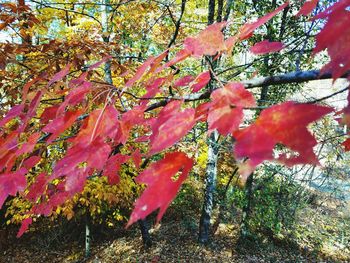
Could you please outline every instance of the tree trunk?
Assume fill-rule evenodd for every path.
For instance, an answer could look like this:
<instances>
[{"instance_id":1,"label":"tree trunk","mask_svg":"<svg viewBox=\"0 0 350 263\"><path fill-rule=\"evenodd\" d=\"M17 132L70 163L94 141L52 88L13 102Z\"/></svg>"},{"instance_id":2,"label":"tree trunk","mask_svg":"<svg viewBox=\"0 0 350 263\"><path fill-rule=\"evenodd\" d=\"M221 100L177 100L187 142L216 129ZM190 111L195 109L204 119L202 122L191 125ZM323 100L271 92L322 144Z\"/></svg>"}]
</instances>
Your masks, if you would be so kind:
<instances>
[{"instance_id":1,"label":"tree trunk","mask_svg":"<svg viewBox=\"0 0 350 263\"><path fill-rule=\"evenodd\" d=\"M210 230L210 222L212 214L214 203L214 196L216 188L217 167L218 153L217 138L218 140L218 133L215 129L209 137L208 148L208 157L206 169L206 185L204 197L204 202L201 215L199 229L199 235L198 239L199 243L203 244L207 244L209 240Z\"/></svg>"},{"instance_id":2,"label":"tree trunk","mask_svg":"<svg viewBox=\"0 0 350 263\"><path fill-rule=\"evenodd\" d=\"M89 215L86 215L85 220L85 258L89 258L91 253L90 246L91 248L91 243L90 226L90 219Z\"/></svg>"},{"instance_id":3,"label":"tree trunk","mask_svg":"<svg viewBox=\"0 0 350 263\"><path fill-rule=\"evenodd\" d=\"M243 208L242 218L240 230L241 237L245 238L246 237L249 235L249 221L251 210L251 203L253 191L253 185L254 177L252 173L248 178L246 182L245 194L246 196L247 202L245 206Z\"/></svg>"},{"instance_id":4,"label":"tree trunk","mask_svg":"<svg viewBox=\"0 0 350 263\"><path fill-rule=\"evenodd\" d=\"M142 220L138 220L138 222L140 229L142 237L143 243L143 244L146 248L151 247L152 243L152 241L149 232L149 228L146 219Z\"/></svg>"}]
</instances>

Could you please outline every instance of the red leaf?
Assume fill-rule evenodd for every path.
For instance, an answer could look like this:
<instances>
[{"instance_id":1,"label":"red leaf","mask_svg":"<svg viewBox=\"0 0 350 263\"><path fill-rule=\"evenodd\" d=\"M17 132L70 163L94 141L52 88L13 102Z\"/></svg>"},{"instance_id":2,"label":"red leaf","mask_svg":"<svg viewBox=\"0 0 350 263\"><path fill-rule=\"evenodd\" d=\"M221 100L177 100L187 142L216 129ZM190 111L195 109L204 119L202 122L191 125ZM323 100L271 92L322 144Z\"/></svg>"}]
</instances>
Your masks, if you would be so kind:
<instances>
[{"instance_id":1,"label":"red leaf","mask_svg":"<svg viewBox=\"0 0 350 263\"><path fill-rule=\"evenodd\" d=\"M30 136L27 142L23 144L21 148L16 151L16 155L18 156L22 154L28 153L32 151L33 151L34 148L37 142L40 137L40 133L35 133L31 135Z\"/></svg>"},{"instance_id":2,"label":"red leaf","mask_svg":"<svg viewBox=\"0 0 350 263\"><path fill-rule=\"evenodd\" d=\"M174 86L175 87L179 87L188 86L189 84L190 83L195 79L194 76L190 75L187 75L175 81Z\"/></svg>"},{"instance_id":3,"label":"red leaf","mask_svg":"<svg viewBox=\"0 0 350 263\"><path fill-rule=\"evenodd\" d=\"M240 131L233 134L237 141L234 150L236 158L250 157L248 171L252 171L259 164L264 160L272 160L272 155L273 147L278 143L283 144L299 155L292 154L292 157L281 156L277 160L287 165L302 164L318 164L318 160L313 151L313 148L317 143L315 139L306 128L308 124L317 120L323 116L333 111L332 108L309 104L299 104L292 102L286 102L279 105L273 106L262 111L261 114L254 124Z\"/></svg>"},{"instance_id":4,"label":"red leaf","mask_svg":"<svg viewBox=\"0 0 350 263\"><path fill-rule=\"evenodd\" d=\"M72 195L76 194L74 193L82 192L84 188L86 182L87 174L87 169L81 168L77 168L73 170L73 172L68 175L67 175L65 183L65 191L69 192Z\"/></svg>"},{"instance_id":5,"label":"red leaf","mask_svg":"<svg viewBox=\"0 0 350 263\"><path fill-rule=\"evenodd\" d=\"M111 151L110 146L106 143L99 137L95 139L95 140L88 144L84 142L79 143L69 148L64 158L58 161L54 169L52 177L49 179L54 179L64 175L68 175L75 171L76 167L81 163L86 162L86 170L93 169L102 170L106 162Z\"/></svg>"},{"instance_id":6,"label":"red leaf","mask_svg":"<svg viewBox=\"0 0 350 263\"><path fill-rule=\"evenodd\" d=\"M84 122L77 136L70 141L76 143L83 143L87 144L91 143L94 139L99 136L103 138L107 138L108 137L112 139L117 133L119 128L118 119L119 114L115 107L110 105L102 109L97 109L90 113L88 118Z\"/></svg>"},{"instance_id":7,"label":"red leaf","mask_svg":"<svg viewBox=\"0 0 350 263\"><path fill-rule=\"evenodd\" d=\"M182 61L191 55L191 51L187 50L188 49L184 49L177 52L174 58L173 58L168 62L163 65L163 66L158 68L155 72L156 73L158 73L164 69L172 66Z\"/></svg>"},{"instance_id":8,"label":"red leaf","mask_svg":"<svg viewBox=\"0 0 350 263\"><path fill-rule=\"evenodd\" d=\"M282 5L275 10L260 18L255 22L251 23L248 23L242 26L240 30L239 35L240 40L243 40L251 37L254 31L259 27L264 24L272 18L278 13L290 4L289 3L288 1Z\"/></svg>"},{"instance_id":9,"label":"red leaf","mask_svg":"<svg viewBox=\"0 0 350 263\"><path fill-rule=\"evenodd\" d=\"M296 16L300 16L302 15L306 16L310 14L312 11L312 10L316 8L318 1L319 0L308 0L310 1L306 1L303 5L299 11L296 15Z\"/></svg>"},{"instance_id":10,"label":"red leaf","mask_svg":"<svg viewBox=\"0 0 350 263\"><path fill-rule=\"evenodd\" d=\"M147 187L142 194L140 198L136 201L134 210L133 211L126 227L128 227L132 224L140 219L143 219L153 211L160 208L157 218L157 223L158 223L178 191L183 182L187 177L193 165L193 160L187 157L184 153L178 152L173 152L165 155L164 159L153 163L136 178L137 183L147 183ZM174 178L179 171L181 172L177 179Z\"/></svg>"},{"instance_id":11,"label":"red leaf","mask_svg":"<svg viewBox=\"0 0 350 263\"><path fill-rule=\"evenodd\" d=\"M27 98L28 90L29 92L30 87L39 81L43 79L44 76L46 76L46 73L44 73L28 82L23 86L22 93L22 102L25 102Z\"/></svg>"},{"instance_id":12,"label":"red leaf","mask_svg":"<svg viewBox=\"0 0 350 263\"><path fill-rule=\"evenodd\" d=\"M349 0L344 0L337 3L331 8L324 12L318 17L327 17L328 19L324 27L321 31L316 37L316 46L313 51L314 54L326 49L330 58L330 62L321 69L321 74L328 72L331 72L334 80L340 77L346 73L350 68L350 63L349 59L350 53L350 45L348 45L350 38L350 27L348 26L350 23L350 11L347 10L350 2Z\"/></svg>"},{"instance_id":13,"label":"red leaf","mask_svg":"<svg viewBox=\"0 0 350 263\"><path fill-rule=\"evenodd\" d=\"M197 106L195 114L195 118L196 122L200 121L203 122L207 121L208 113L209 110L212 104L210 102L206 102Z\"/></svg>"},{"instance_id":14,"label":"red leaf","mask_svg":"<svg viewBox=\"0 0 350 263\"><path fill-rule=\"evenodd\" d=\"M62 80L69 72L71 65L72 64L68 64L64 69L54 75L52 79L48 82L48 86L50 86L55 82Z\"/></svg>"},{"instance_id":15,"label":"red leaf","mask_svg":"<svg viewBox=\"0 0 350 263\"><path fill-rule=\"evenodd\" d=\"M52 106L47 108L46 107L40 118L41 123L43 124L47 124L56 117L58 108L61 106L59 105L54 105L56 106Z\"/></svg>"},{"instance_id":16,"label":"red leaf","mask_svg":"<svg viewBox=\"0 0 350 263\"><path fill-rule=\"evenodd\" d=\"M120 180L119 174L118 174L122 164L127 162L130 158L129 156L120 154L116 154L116 155L110 157L106 163L103 171L103 175L107 177L108 179L109 184L117 184L121 181Z\"/></svg>"},{"instance_id":17,"label":"red leaf","mask_svg":"<svg viewBox=\"0 0 350 263\"><path fill-rule=\"evenodd\" d=\"M281 50L284 48L284 44L281 42L271 42L267 40L265 40L255 44L254 46L250 48L250 50L253 54L258 55L276 52Z\"/></svg>"},{"instance_id":18,"label":"red leaf","mask_svg":"<svg viewBox=\"0 0 350 263\"><path fill-rule=\"evenodd\" d=\"M57 114L60 115L65 109L68 105L73 106L74 106L81 102L85 98L86 94L90 91L92 86L90 82L84 81L79 86L71 90L69 94L66 96L64 101L60 106L58 109Z\"/></svg>"},{"instance_id":19,"label":"red leaf","mask_svg":"<svg viewBox=\"0 0 350 263\"><path fill-rule=\"evenodd\" d=\"M88 67L90 68L88 69L89 71L93 70L98 67L102 64L106 62L112 58L112 56L106 56L102 58L103 59L98 62Z\"/></svg>"},{"instance_id":20,"label":"red leaf","mask_svg":"<svg viewBox=\"0 0 350 263\"><path fill-rule=\"evenodd\" d=\"M150 68L148 72L146 73L149 74L150 74L156 71L157 71L158 67L163 60L168 54L168 52L170 51L166 50L165 51L156 57L155 57L150 66Z\"/></svg>"},{"instance_id":21,"label":"red leaf","mask_svg":"<svg viewBox=\"0 0 350 263\"><path fill-rule=\"evenodd\" d=\"M132 158L135 165L137 169L139 169L142 161L142 155L140 151L140 149L136 149L131 155L131 159Z\"/></svg>"},{"instance_id":22,"label":"red leaf","mask_svg":"<svg viewBox=\"0 0 350 263\"><path fill-rule=\"evenodd\" d=\"M9 111L4 118L1 119L0 123L0 127L4 126L5 124L14 118L19 116L23 111L24 107L24 104L19 104L21 105L16 105L9 110Z\"/></svg>"},{"instance_id":23,"label":"red leaf","mask_svg":"<svg viewBox=\"0 0 350 263\"><path fill-rule=\"evenodd\" d=\"M39 156L32 156L30 157L23 162L23 167L24 167L29 170L30 169L36 165L41 159L41 157Z\"/></svg>"},{"instance_id":24,"label":"red leaf","mask_svg":"<svg viewBox=\"0 0 350 263\"><path fill-rule=\"evenodd\" d=\"M195 123L195 118L194 120L195 113L195 109L187 109L182 112L174 113L171 118L168 119L163 123L155 131L153 128L153 133L157 133L153 138L152 136L150 143L151 145L149 153L151 155L161 151L171 146L177 142L191 130Z\"/></svg>"},{"instance_id":25,"label":"red leaf","mask_svg":"<svg viewBox=\"0 0 350 263\"><path fill-rule=\"evenodd\" d=\"M39 196L43 194L46 188L48 182L46 177L46 173L40 173L36 178L35 182L30 186L28 194L26 196L27 199L33 202L35 202Z\"/></svg>"},{"instance_id":26,"label":"red leaf","mask_svg":"<svg viewBox=\"0 0 350 263\"><path fill-rule=\"evenodd\" d=\"M151 56L138 68L134 76L129 80L127 82L125 85L126 87L130 87L143 76L144 73L147 69L153 62L155 59L155 58Z\"/></svg>"},{"instance_id":27,"label":"red leaf","mask_svg":"<svg viewBox=\"0 0 350 263\"><path fill-rule=\"evenodd\" d=\"M23 220L20 228L18 232L16 237L18 238L22 236L24 233L25 232L28 230L30 224L32 224L32 218L27 218Z\"/></svg>"},{"instance_id":28,"label":"red leaf","mask_svg":"<svg viewBox=\"0 0 350 263\"><path fill-rule=\"evenodd\" d=\"M350 151L350 138L346 139L342 144L343 145L345 149L343 150L348 151Z\"/></svg>"},{"instance_id":29,"label":"red leaf","mask_svg":"<svg viewBox=\"0 0 350 263\"><path fill-rule=\"evenodd\" d=\"M82 114L82 110L78 110L76 111L71 111L67 112L62 116L59 117L55 119L47 125L42 129L44 133L45 132L52 133L48 140L48 143L50 143L55 139L68 128L73 125L73 124L78 117Z\"/></svg>"},{"instance_id":30,"label":"red leaf","mask_svg":"<svg viewBox=\"0 0 350 263\"><path fill-rule=\"evenodd\" d=\"M243 118L243 107L254 107L256 104L253 95L244 88L243 84L239 83L234 83L232 82L223 87L212 92L211 97L212 101L209 109L208 120L209 125L208 130L210 132L217 129L220 134L225 135L229 134L238 129L239 125Z\"/></svg>"},{"instance_id":31,"label":"red leaf","mask_svg":"<svg viewBox=\"0 0 350 263\"><path fill-rule=\"evenodd\" d=\"M222 23L217 23L210 25L204 30L200 32L198 36L194 38L189 37L185 39L184 44L185 49L189 51L195 56L199 57L203 55L214 55L218 52L223 51L226 49L224 38L224 36L221 30L222 30L228 22L220 22Z\"/></svg>"},{"instance_id":32,"label":"red leaf","mask_svg":"<svg viewBox=\"0 0 350 263\"><path fill-rule=\"evenodd\" d=\"M22 191L26 188L27 183L26 181L25 174L27 173L27 169L23 168L21 168L15 172L5 173L1 175L0 176L0 210L8 195L10 195L15 196L17 192Z\"/></svg>"},{"instance_id":33,"label":"red leaf","mask_svg":"<svg viewBox=\"0 0 350 263\"><path fill-rule=\"evenodd\" d=\"M210 73L209 71L205 71L207 72L203 72L197 76L198 77L194 80L194 84L190 87L192 88L192 92L197 92L207 85L209 82L211 78Z\"/></svg>"},{"instance_id":34,"label":"red leaf","mask_svg":"<svg viewBox=\"0 0 350 263\"><path fill-rule=\"evenodd\" d=\"M40 100L43 94L42 91L38 91L35 96L33 100L30 102L27 113L24 115L23 116L22 121L22 125L18 128L18 132L23 132L27 126L28 123L30 119L36 115L36 111L40 103Z\"/></svg>"},{"instance_id":35,"label":"red leaf","mask_svg":"<svg viewBox=\"0 0 350 263\"><path fill-rule=\"evenodd\" d=\"M127 140L129 136L129 134L131 130L135 125L140 124L144 122L144 113L145 105L141 105L143 106L137 106L123 114L120 121L119 122L120 126L115 137L115 142L124 144Z\"/></svg>"}]
</instances>

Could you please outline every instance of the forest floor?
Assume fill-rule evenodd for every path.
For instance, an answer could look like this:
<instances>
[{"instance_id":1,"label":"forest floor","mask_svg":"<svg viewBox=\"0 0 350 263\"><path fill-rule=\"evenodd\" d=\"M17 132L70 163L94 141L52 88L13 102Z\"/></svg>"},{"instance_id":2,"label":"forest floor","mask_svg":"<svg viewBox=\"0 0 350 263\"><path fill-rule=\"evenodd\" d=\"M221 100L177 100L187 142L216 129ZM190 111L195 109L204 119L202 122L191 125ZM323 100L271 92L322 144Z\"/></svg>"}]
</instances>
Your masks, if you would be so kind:
<instances>
[{"instance_id":1,"label":"forest floor","mask_svg":"<svg viewBox=\"0 0 350 263\"><path fill-rule=\"evenodd\" d=\"M350 262L350 219L342 214L338 208L315 212L314 209L309 208L302 211L297 225L301 235L294 240L288 239L258 238L260 240L239 240L238 223L221 223L218 228L209 245L205 246L197 244L197 226L198 218L190 215L176 214L176 210L170 211L166 216L159 227L151 230L153 244L150 248L144 249L137 224L127 230L121 228L116 230L100 229L92 229L92 240L91 255L88 259L84 259L84 225L71 222L65 222L44 232L32 231L19 240L14 237L16 228L12 230L6 249L0 250L0 263L7 263L68 262L106 263L125 262L237 262Z\"/></svg>"}]
</instances>

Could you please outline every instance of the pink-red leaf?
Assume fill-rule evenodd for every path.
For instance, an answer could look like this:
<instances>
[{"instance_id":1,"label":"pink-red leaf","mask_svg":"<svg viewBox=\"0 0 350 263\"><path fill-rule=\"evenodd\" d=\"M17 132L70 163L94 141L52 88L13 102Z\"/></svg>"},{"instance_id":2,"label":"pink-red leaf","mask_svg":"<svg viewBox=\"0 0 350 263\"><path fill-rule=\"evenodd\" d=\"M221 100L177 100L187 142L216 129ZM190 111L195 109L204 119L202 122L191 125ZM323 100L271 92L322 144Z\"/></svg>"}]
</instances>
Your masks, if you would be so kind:
<instances>
[{"instance_id":1,"label":"pink-red leaf","mask_svg":"<svg viewBox=\"0 0 350 263\"><path fill-rule=\"evenodd\" d=\"M11 108L4 118L1 119L0 123L0 127L4 126L5 124L14 118L19 116L23 111L24 107L24 104L18 104L20 105L15 105L15 106Z\"/></svg>"},{"instance_id":2,"label":"pink-red leaf","mask_svg":"<svg viewBox=\"0 0 350 263\"><path fill-rule=\"evenodd\" d=\"M33 202L35 202L39 196L43 194L46 188L47 184L47 178L45 173L40 173L36 178L34 183L30 186L28 194L26 196L27 199Z\"/></svg>"},{"instance_id":3,"label":"pink-red leaf","mask_svg":"<svg viewBox=\"0 0 350 263\"><path fill-rule=\"evenodd\" d=\"M224 51L226 49L223 32L221 31L227 23L222 21L221 23L217 23L210 25L204 30L200 32L198 36L194 38L190 37L186 38L184 42L184 47L189 51L195 56L199 57L203 55L214 55L218 52Z\"/></svg>"},{"instance_id":4,"label":"pink-red leaf","mask_svg":"<svg viewBox=\"0 0 350 263\"><path fill-rule=\"evenodd\" d=\"M334 5L333 7L324 12L321 17L324 18L328 18L328 19L324 27L321 31L316 37L316 46L313 51L314 54L326 49L330 58L330 62L324 66L321 70L321 74L328 72L331 72L334 80L340 77L346 73L350 68L350 60L348 59L350 56L350 45L348 44L350 40L350 12L348 8L350 1L348 0L343 0Z\"/></svg>"},{"instance_id":5,"label":"pink-red leaf","mask_svg":"<svg viewBox=\"0 0 350 263\"><path fill-rule=\"evenodd\" d=\"M69 72L71 65L72 64L68 64L64 69L54 75L52 79L48 82L48 86L50 86L55 82L62 80Z\"/></svg>"},{"instance_id":6,"label":"pink-red leaf","mask_svg":"<svg viewBox=\"0 0 350 263\"><path fill-rule=\"evenodd\" d=\"M281 42L271 42L267 40L265 40L257 43L253 46L250 49L251 52L256 55L260 55L270 53L277 52L283 49L284 48L284 44Z\"/></svg>"},{"instance_id":7,"label":"pink-red leaf","mask_svg":"<svg viewBox=\"0 0 350 263\"><path fill-rule=\"evenodd\" d=\"M346 139L342 144L344 146L344 150L346 151L350 151L350 138Z\"/></svg>"},{"instance_id":8,"label":"pink-red leaf","mask_svg":"<svg viewBox=\"0 0 350 263\"><path fill-rule=\"evenodd\" d=\"M20 169L14 172L5 173L0 175L0 209L8 196L10 195L15 196L17 192L22 191L26 188L27 182L25 176L26 172L27 174L27 169L23 168L20 168Z\"/></svg>"},{"instance_id":9,"label":"pink-red leaf","mask_svg":"<svg viewBox=\"0 0 350 263\"><path fill-rule=\"evenodd\" d=\"M157 221L158 223L178 191L183 182L187 177L193 165L193 160L187 157L184 153L178 152L165 154L165 158L152 164L136 178L136 182L147 184L147 187L142 194L140 198L136 201L134 210L133 211L128 222L127 227L140 219L144 219L148 215L155 210L159 208L159 212L157 216ZM181 174L176 179L175 177L181 170Z\"/></svg>"},{"instance_id":10,"label":"pink-red leaf","mask_svg":"<svg viewBox=\"0 0 350 263\"><path fill-rule=\"evenodd\" d=\"M155 58L151 56L138 68L134 76L126 82L125 86L127 87L131 87L134 83L140 79L148 68L153 62Z\"/></svg>"},{"instance_id":11,"label":"pink-red leaf","mask_svg":"<svg viewBox=\"0 0 350 263\"><path fill-rule=\"evenodd\" d=\"M195 109L187 109L182 112L174 113L171 118L162 123L156 131L154 130L152 131L157 133L156 136L152 137L151 141L151 145L149 153L151 155L161 151L171 146L177 142L191 130L195 123Z\"/></svg>"},{"instance_id":12,"label":"pink-red leaf","mask_svg":"<svg viewBox=\"0 0 350 263\"><path fill-rule=\"evenodd\" d=\"M249 164L250 168L245 170L251 172L259 164L264 160L272 160L272 154L273 148L278 142L286 146L298 155L293 154L289 157L282 155L276 160L288 165L301 164L318 164L317 158L313 151L313 148L317 142L307 129L308 124L317 120L323 116L333 111L332 108L317 105L307 104L299 104L292 102L286 102L279 105L273 106L267 109L263 110L256 122L245 129L233 134L237 141L234 150L236 158L250 157Z\"/></svg>"},{"instance_id":13,"label":"pink-red leaf","mask_svg":"<svg viewBox=\"0 0 350 263\"><path fill-rule=\"evenodd\" d=\"M191 85L192 91L193 92L197 92L199 91L206 86L209 82L211 78L210 73L211 72L208 71L200 73L194 81L195 82Z\"/></svg>"},{"instance_id":14,"label":"pink-red leaf","mask_svg":"<svg viewBox=\"0 0 350 263\"><path fill-rule=\"evenodd\" d=\"M117 184L121 181L120 180L119 174L118 174L122 164L127 162L130 158L130 156L128 156L120 154L116 154L116 155L110 157L106 163L103 171L103 175L107 177L108 179L109 184Z\"/></svg>"},{"instance_id":15,"label":"pink-red leaf","mask_svg":"<svg viewBox=\"0 0 350 263\"><path fill-rule=\"evenodd\" d=\"M289 2L288 1L282 5L275 10L260 18L255 22L251 23L248 23L242 26L239 32L239 36L240 40L244 40L245 39L250 38L255 30L256 29L267 22L276 15L282 10L289 5Z\"/></svg>"},{"instance_id":16,"label":"pink-red leaf","mask_svg":"<svg viewBox=\"0 0 350 263\"><path fill-rule=\"evenodd\" d=\"M300 16L302 15L306 16L310 14L312 11L312 10L316 8L318 1L319 0L307 0L303 5L299 11L296 15L296 16Z\"/></svg>"},{"instance_id":17,"label":"pink-red leaf","mask_svg":"<svg viewBox=\"0 0 350 263\"><path fill-rule=\"evenodd\" d=\"M211 105L209 109L208 120L209 127L208 128L209 132L217 129L220 134L225 135L229 134L238 129L239 125L243 118L243 107L253 107L256 105L255 100L252 94L244 88L243 84L233 82L226 85L222 88L215 90L211 95L212 100Z\"/></svg>"},{"instance_id":18,"label":"pink-red leaf","mask_svg":"<svg viewBox=\"0 0 350 263\"><path fill-rule=\"evenodd\" d=\"M32 224L32 218L27 218L23 220L20 228L18 232L16 237L18 238L22 236L28 229L30 224Z\"/></svg>"},{"instance_id":19,"label":"pink-red leaf","mask_svg":"<svg viewBox=\"0 0 350 263\"><path fill-rule=\"evenodd\" d=\"M180 87L187 86L195 79L194 76L190 75L187 75L175 81L174 86L175 87Z\"/></svg>"},{"instance_id":20,"label":"pink-red leaf","mask_svg":"<svg viewBox=\"0 0 350 263\"><path fill-rule=\"evenodd\" d=\"M45 132L52 133L48 140L48 143L50 143L68 128L73 125L73 124L78 117L82 114L82 110L78 110L76 111L71 111L67 112L62 116L60 116L55 119L47 125L42 129Z\"/></svg>"}]
</instances>

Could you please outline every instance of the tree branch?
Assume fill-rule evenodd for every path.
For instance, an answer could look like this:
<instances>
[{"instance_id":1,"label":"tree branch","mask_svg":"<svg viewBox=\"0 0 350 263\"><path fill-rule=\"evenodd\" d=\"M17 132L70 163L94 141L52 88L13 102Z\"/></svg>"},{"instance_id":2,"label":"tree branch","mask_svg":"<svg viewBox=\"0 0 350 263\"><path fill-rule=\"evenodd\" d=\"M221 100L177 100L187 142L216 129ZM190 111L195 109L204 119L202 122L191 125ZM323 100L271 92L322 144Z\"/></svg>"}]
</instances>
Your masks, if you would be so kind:
<instances>
[{"instance_id":1,"label":"tree branch","mask_svg":"<svg viewBox=\"0 0 350 263\"><path fill-rule=\"evenodd\" d=\"M313 80L330 79L333 77L330 73L326 73L321 75L319 70L311 70L309 71L303 71L291 72L276 76L260 77L249 80L243 81L242 82L246 89L250 89L258 87L262 87L268 85L276 85L294 83L299 83L311 81ZM177 100L182 99L186 102L207 99L210 97L211 91L205 91L207 92L191 94L183 97L170 97L167 99L150 105L146 110L146 112L150 111L157 108L164 106L173 99ZM350 76L350 72L347 73L340 78L345 78Z\"/></svg>"}]
</instances>

